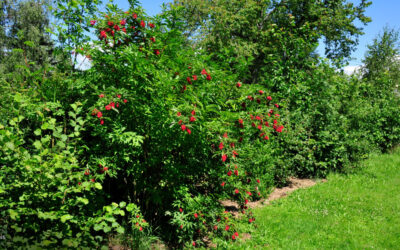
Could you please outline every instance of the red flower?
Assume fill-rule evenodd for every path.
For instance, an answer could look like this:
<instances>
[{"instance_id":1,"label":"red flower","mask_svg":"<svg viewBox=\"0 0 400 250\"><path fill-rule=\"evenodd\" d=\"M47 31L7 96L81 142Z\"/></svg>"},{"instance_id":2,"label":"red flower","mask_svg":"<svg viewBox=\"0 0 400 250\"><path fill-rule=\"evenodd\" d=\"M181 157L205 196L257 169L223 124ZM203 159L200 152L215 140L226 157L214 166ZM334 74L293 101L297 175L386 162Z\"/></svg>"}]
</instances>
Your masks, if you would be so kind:
<instances>
[{"instance_id":1,"label":"red flower","mask_svg":"<svg viewBox=\"0 0 400 250\"><path fill-rule=\"evenodd\" d=\"M108 26L113 26L115 24L111 21L108 21L107 25L108 23Z\"/></svg>"},{"instance_id":2,"label":"red flower","mask_svg":"<svg viewBox=\"0 0 400 250\"><path fill-rule=\"evenodd\" d=\"M270 102L272 99L272 97L271 96L267 96L267 98Z\"/></svg>"},{"instance_id":3,"label":"red flower","mask_svg":"<svg viewBox=\"0 0 400 250\"><path fill-rule=\"evenodd\" d=\"M231 176L232 175L232 171L230 169L227 173L228 176Z\"/></svg>"},{"instance_id":4,"label":"red flower","mask_svg":"<svg viewBox=\"0 0 400 250\"><path fill-rule=\"evenodd\" d=\"M255 127L256 126L254 122L252 122L252 127Z\"/></svg>"},{"instance_id":5,"label":"red flower","mask_svg":"<svg viewBox=\"0 0 400 250\"><path fill-rule=\"evenodd\" d=\"M114 108L115 108L115 103L113 102L112 101L109 105Z\"/></svg>"},{"instance_id":6,"label":"red flower","mask_svg":"<svg viewBox=\"0 0 400 250\"><path fill-rule=\"evenodd\" d=\"M100 39L107 38L107 35L105 31L104 30L100 32Z\"/></svg>"},{"instance_id":7,"label":"red flower","mask_svg":"<svg viewBox=\"0 0 400 250\"><path fill-rule=\"evenodd\" d=\"M217 230L218 228L218 226L216 224L214 227L214 230Z\"/></svg>"},{"instance_id":8,"label":"red flower","mask_svg":"<svg viewBox=\"0 0 400 250\"><path fill-rule=\"evenodd\" d=\"M222 150L224 146L222 142L219 144L219 149Z\"/></svg>"},{"instance_id":9,"label":"red flower","mask_svg":"<svg viewBox=\"0 0 400 250\"><path fill-rule=\"evenodd\" d=\"M97 117L100 118L102 117L102 112L99 111L97 114Z\"/></svg>"},{"instance_id":10,"label":"red flower","mask_svg":"<svg viewBox=\"0 0 400 250\"><path fill-rule=\"evenodd\" d=\"M104 124L104 120L102 118L100 121L101 126L102 125Z\"/></svg>"},{"instance_id":11,"label":"red flower","mask_svg":"<svg viewBox=\"0 0 400 250\"><path fill-rule=\"evenodd\" d=\"M254 222L253 221L250 217L249 222L250 223Z\"/></svg>"},{"instance_id":12,"label":"red flower","mask_svg":"<svg viewBox=\"0 0 400 250\"><path fill-rule=\"evenodd\" d=\"M153 43L154 42L156 41L155 38L155 37L151 37L150 39Z\"/></svg>"},{"instance_id":13,"label":"red flower","mask_svg":"<svg viewBox=\"0 0 400 250\"><path fill-rule=\"evenodd\" d=\"M239 155L238 154L234 149L232 152L233 154L234 159L235 157Z\"/></svg>"},{"instance_id":14,"label":"red flower","mask_svg":"<svg viewBox=\"0 0 400 250\"><path fill-rule=\"evenodd\" d=\"M240 118L238 122L240 123L238 124L243 124L243 120L241 119Z\"/></svg>"},{"instance_id":15,"label":"red flower","mask_svg":"<svg viewBox=\"0 0 400 250\"><path fill-rule=\"evenodd\" d=\"M104 167L103 169L104 171L108 171L108 167Z\"/></svg>"},{"instance_id":16,"label":"red flower","mask_svg":"<svg viewBox=\"0 0 400 250\"><path fill-rule=\"evenodd\" d=\"M284 127L285 126L280 126L275 130L279 133L281 133Z\"/></svg>"},{"instance_id":17,"label":"red flower","mask_svg":"<svg viewBox=\"0 0 400 250\"><path fill-rule=\"evenodd\" d=\"M183 210L182 207L181 209L180 207L179 210L182 214Z\"/></svg>"},{"instance_id":18,"label":"red flower","mask_svg":"<svg viewBox=\"0 0 400 250\"><path fill-rule=\"evenodd\" d=\"M180 229L184 228L183 227L183 225L180 225Z\"/></svg>"},{"instance_id":19,"label":"red flower","mask_svg":"<svg viewBox=\"0 0 400 250\"><path fill-rule=\"evenodd\" d=\"M97 20L91 20L90 23L90 25L93 25L91 26L95 25L96 21Z\"/></svg>"},{"instance_id":20,"label":"red flower","mask_svg":"<svg viewBox=\"0 0 400 250\"><path fill-rule=\"evenodd\" d=\"M184 131L186 130L186 127L183 123L181 126L181 130Z\"/></svg>"},{"instance_id":21,"label":"red flower","mask_svg":"<svg viewBox=\"0 0 400 250\"><path fill-rule=\"evenodd\" d=\"M112 29L111 34L114 38L114 31Z\"/></svg>"},{"instance_id":22,"label":"red flower","mask_svg":"<svg viewBox=\"0 0 400 250\"><path fill-rule=\"evenodd\" d=\"M223 183L222 181L221 186L224 187L225 183L224 181Z\"/></svg>"},{"instance_id":23,"label":"red flower","mask_svg":"<svg viewBox=\"0 0 400 250\"><path fill-rule=\"evenodd\" d=\"M121 98L121 95L119 94L118 93L117 98Z\"/></svg>"},{"instance_id":24,"label":"red flower","mask_svg":"<svg viewBox=\"0 0 400 250\"><path fill-rule=\"evenodd\" d=\"M94 182L95 182L95 179L93 178L89 181Z\"/></svg>"},{"instance_id":25,"label":"red flower","mask_svg":"<svg viewBox=\"0 0 400 250\"><path fill-rule=\"evenodd\" d=\"M104 94L100 94L99 97L100 98L104 98Z\"/></svg>"},{"instance_id":26,"label":"red flower","mask_svg":"<svg viewBox=\"0 0 400 250\"><path fill-rule=\"evenodd\" d=\"M192 110L191 113L193 116L196 114L195 110Z\"/></svg>"},{"instance_id":27,"label":"red flower","mask_svg":"<svg viewBox=\"0 0 400 250\"><path fill-rule=\"evenodd\" d=\"M230 143L230 147L234 148L235 146L235 144L234 143Z\"/></svg>"},{"instance_id":28,"label":"red flower","mask_svg":"<svg viewBox=\"0 0 400 250\"><path fill-rule=\"evenodd\" d=\"M270 137L266 136L265 135L264 140L269 140L269 138Z\"/></svg>"},{"instance_id":29,"label":"red flower","mask_svg":"<svg viewBox=\"0 0 400 250\"><path fill-rule=\"evenodd\" d=\"M209 80L211 80L212 79L210 75L208 73L206 79Z\"/></svg>"},{"instance_id":30,"label":"red flower","mask_svg":"<svg viewBox=\"0 0 400 250\"><path fill-rule=\"evenodd\" d=\"M121 26L122 25L125 25L126 24L126 20L124 19L120 21Z\"/></svg>"},{"instance_id":31,"label":"red flower","mask_svg":"<svg viewBox=\"0 0 400 250\"><path fill-rule=\"evenodd\" d=\"M150 23L147 25L151 28L154 28L156 26L152 23Z\"/></svg>"},{"instance_id":32,"label":"red flower","mask_svg":"<svg viewBox=\"0 0 400 250\"><path fill-rule=\"evenodd\" d=\"M248 204L249 201L246 199L245 200L245 204Z\"/></svg>"},{"instance_id":33,"label":"red flower","mask_svg":"<svg viewBox=\"0 0 400 250\"><path fill-rule=\"evenodd\" d=\"M234 235L232 235L232 240L235 240L236 238L236 236Z\"/></svg>"},{"instance_id":34,"label":"red flower","mask_svg":"<svg viewBox=\"0 0 400 250\"><path fill-rule=\"evenodd\" d=\"M225 132L223 136L224 138L228 138L228 136L226 132Z\"/></svg>"},{"instance_id":35,"label":"red flower","mask_svg":"<svg viewBox=\"0 0 400 250\"><path fill-rule=\"evenodd\" d=\"M186 84L185 86L184 84L183 87L182 92L184 92L187 88Z\"/></svg>"},{"instance_id":36,"label":"red flower","mask_svg":"<svg viewBox=\"0 0 400 250\"><path fill-rule=\"evenodd\" d=\"M255 119L257 120L261 120L261 117L260 116L256 116Z\"/></svg>"},{"instance_id":37,"label":"red flower","mask_svg":"<svg viewBox=\"0 0 400 250\"><path fill-rule=\"evenodd\" d=\"M269 127L269 123L267 122L265 122L265 126Z\"/></svg>"},{"instance_id":38,"label":"red flower","mask_svg":"<svg viewBox=\"0 0 400 250\"><path fill-rule=\"evenodd\" d=\"M234 173L237 177L239 175L238 170L234 170Z\"/></svg>"},{"instance_id":39,"label":"red flower","mask_svg":"<svg viewBox=\"0 0 400 250\"><path fill-rule=\"evenodd\" d=\"M257 91L260 93L258 94L264 94L264 91L262 90Z\"/></svg>"},{"instance_id":40,"label":"red flower","mask_svg":"<svg viewBox=\"0 0 400 250\"><path fill-rule=\"evenodd\" d=\"M242 84L243 83L238 82L236 85L237 88L240 88Z\"/></svg>"},{"instance_id":41,"label":"red flower","mask_svg":"<svg viewBox=\"0 0 400 250\"><path fill-rule=\"evenodd\" d=\"M274 107L279 108L279 105L277 104L274 105L276 106Z\"/></svg>"},{"instance_id":42,"label":"red flower","mask_svg":"<svg viewBox=\"0 0 400 250\"><path fill-rule=\"evenodd\" d=\"M90 174L90 170L88 169L86 169L84 173L85 176L86 174L86 176Z\"/></svg>"},{"instance_id":43,"label":"red flower","mask_svg":"<svg viewBox=\"0 0 400 250\"><path fill-rule=\"evenodd\" d=\"M181 112L177 112L177 115L178 117L181 116Z\"/></svg>"},{"instance_id":44,"label":"red flower","mask_svg":"<svg viewBox=\"0 0 400 250\"><path fill-rule=\"evenodd\" d=\"M196 121L196 118L193 116L190 117L190 122L192 122Z\"/></svg>"},{"instance_id":45,"label":"red flower","mask_svg":"<svg viewBox=\"0 0 400 250\"><path fill-rule=\"evenodd\" d=\"M140 26L144 28L145 26L145 22L142 20L141 19Z\"/></svg>"},{"instance_id":46,"label":"red flower","mask_svg":"<svg viewBox=\"0 0 400 250\"><path fill-rule=\"evenodd\" d=\"M126 28L123 28L122 30L125 34L127 32Z\"/></svg>"},{"instance_id":47,"label":"red flower","mask_svg":"<svg viewBox=\"0 0 400 250\"><path fill-rule=\"evenodd\" d=\"M192 84L191 79L190 77L187 77L187 82L190 84Z\"/></svg>"},{"instance_id":48,"label":"red flower","mask_svg":"<svg viewBox=\"0 0 400 250\"><path fill-rule=\"evenodd\" d=\"M192 77L195 82L197 79L197 75L193 75Z\"/></svg>"},{"instance_id":49,"label":"red flower","mask_svg":"<svg viewBox=\"0 0 400 250\"><path fill-rule=\"evenodd\" d=\"M280 115L279 114L275 114L275 117L280 117Z\"/></svg>"},{"instance_id":50,"label":"red flower","mask_svg":"<svg viewBox=\"0 0 400 250\"><path fill-rule=\"evenodd\" d=\"M226 225L225 230L228 231L230 227L228 226L230 225Z\"/></svg>"},{"instance_id":51,"label":"red flower","mask_svg":"<svg viewBox=\"0 0 400 250\"><path fill-rule=\"evenodd\" d=\"M207 75L207 73L205 69L204 68L201 72L202 75Z\"/></svg>"},{"instance_id":52,"label":"red flower","mask_svg":"<svg viewBox=\"0 0 400 250\"><path fill-rule=\"evenodd\" d=\"M237 189L235 189L235 194L238 194L239 192L239 190Z\"/></svg>"},{"instance_id":53,"label":"red flower","mask_svg":"<svg viewBox=\"0 0 400 250\"><path fill-rule=\"evenodd\" d=\"M248 96L246 97L250 100L253 100L253 97L252 96Z\"/></svg>"},{"instance_id":54,"label":"red flower","mask_svg":"<svg viewBox=\"0 0 400 250\"><path fill-rule=\"evenodd\" d=\"M178 124L181 125L182 124L182 120L179 120Z\"/></svg>"},{"instance_id":55,"label":"red flower","mask_svg":"<svg viewBox=\"0 0 400 250\"><path fill-rule=\"evenodd\" d=\"M266 133L262 133L261 132L260 137L263 137L265 134Z\"/></svg>"},{"instance_id":56,"label":"red flower","mask_svg":"<svg viewBox=\"0 0 400 250\"><path fill-rule=\"evenodd\" d=\"M141 227L140 226L139 231L142 231L144 229Z\"/></svg>"},{"instance_id":57,"label":"red flower","mask_svg":"<svg viewBox=\"0 0 400 250\"><path fill-rule=\"evenodd\" d=\"M160 53L159 49L155 49L154 52L155 55L159 55Z\"/></svg>"},{"instance_id":58,"label":"red flower","mask_svg":"<svg viewBox=\"0 0 400 250\"><path fill-rule=\"evenodd\" d=\"M193 242L192 245L195 246L196 246L196 242Z\"/></svg>"},{"instance_id":59,"label":"red flower","mask_svg":"<svg viewBox=\"0 0 400 250\"><path fill-rule=\"evenodd\" d=\"M225 162L227 158L227 155L225 154L223 155L222 156L222 161Z\"/></svg>"},{"instance_id":60,"label":"red flower","mask_svg":"<svg viewBox=\"0 0 400 250\"><path fill-rule=\"evenodd\" d=\"M198 214L196 212L194 215L195 218L198 218Z\"/></svg>"},{"instance_id":61,"label":"red flower","mask_svg":"<svg viewBox=\"0 0 400 250\"><path fill-rule=\"evenodd\" d=\"M187 133L190 135L191 134L191 130L190 129L186 129Z\"/></svg>"},{"instance_id":62,"label":"red flower","mask_svg":"<svg viewBox=\"0 0 400 250\"><path fill-rule=\"evenodd\" d=\"M262 125L258 125L258 129L261 130L262 129Z\"/></svg>"},{"instance_id":63,"label":"red flower","mask_svg":"<svg viewBox=\"0 0 400 250\"><path fill-rule=\"evenodd\" d=\"M275 124L277 124L278 122L275 118L273 122Z\"/></svg>"},{"instance_id":64,"label":"red flower","mask_svg":"<svg viewBox=\"0 0 400 250\"><path fill-rule=\"evenodd\" d=\"M257 99L257 103L260 104L261 102L261 101L258 97Z\"/></svg>"},{"instance_id":65,"label":"red flower","mask_svg":"<svg viewBox=\"0 0 400 250\"><path fill-rule=\"evenodd\" d=\"M234 235L238 237L239 236L238 232L235 232Z\"/></svg>"},{"instance_id":66,"label":"red flower","mask_svg":"<svg viewBox=\"0 0 400 250\"><path fill-rule=\"evenodd\" d=\"M133 13L132 17L135 19L137 19L137 14L135 13Z\"/></svg>"},{"instance_id":67,"label":"red flower","mask_svg":"<svg viewBox=\"0 0 400 250\"><path fill-rule=\"evenodd\" d=\"M127 99L124 99L123 102L126 103L127 103Z\"/></svg>"}]
</instances>

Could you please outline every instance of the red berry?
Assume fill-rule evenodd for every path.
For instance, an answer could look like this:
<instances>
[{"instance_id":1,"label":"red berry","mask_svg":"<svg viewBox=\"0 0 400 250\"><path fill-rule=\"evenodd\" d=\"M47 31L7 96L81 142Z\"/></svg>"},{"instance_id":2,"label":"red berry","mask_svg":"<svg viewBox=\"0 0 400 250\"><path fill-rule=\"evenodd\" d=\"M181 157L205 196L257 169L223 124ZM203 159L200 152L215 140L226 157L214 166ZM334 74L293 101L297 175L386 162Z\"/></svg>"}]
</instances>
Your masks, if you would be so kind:
<instances>
[{"instance_id":1,"label":"red berry","mask_svg":"<svg viewBox=\"0 0 400 250\"><path fill-rule=\"evenodd\" d=\"M181 209L180 207L179 210L182 214L183 210L182 207Z\"/></svg>"},{"instance_id":2,"label":"red berry","mask_svg":"<svg viewBox=\"0 0 400 250\"><path fill-rule=\"evenodd\" d=\"M97 115L98 118L101 118L102 116L102 112L98 112Z\"/></svg>"},{"instance_id":3,"label":"red berry","mask_svg":"<svg viewBox=\"0 0 400 250\"><path fill-rule=\"evenodd\" d=\"M239 190L237 189L235 189L235 194L238 194L239 192Z\"/></svg>"},{"instance_id":4,"label":"red berry","mask_svg":"<svg viewBox=\"0 0 400 250\"><path fill-rule=\"evenodd\" d=\"M102 118L100 121L101 126L102 125L104 124L104 120Z\"/></svg>"},{"instance_id":5,"label":"red berry","mask_svg":"<svg viewBox=\"0 0 400 250\"><path fill-rule=\"evenodd\" d=\"M99 97L100 98L104 98L104 94L100 94Z\"/></svg>"},{"instance_id":6,"label":"red berry","mask_svg":"<svg viewBox=\"0 0 400 250\"><path fill-rule=\"evenodd\" d=\"M186 129L187 133L190 135L191 134L191 130L190 129Z\"/></svg>"},{"instance_id":7,"label":"red berry","mask_svg":"<svg viewBox=\"0 0 400 250\"><path fill-rule=\"evenodd\" d=\"M225 153L223 156L222 154L222 158L221 156L223 162L225 162L227 158L227 155Z\"/></svg>"},{"instance_id":8,"label":"red berry","mask_svg":"<svg viewBox=\"0 0 400 250\"><path fill-rule=\"evenodd\" d=\"M186 130L186 127L183 123L181 126L181 130L184 131Z\"/></svg>"},{"instance_id":9,"label":"red berry","mask_svg":"<svg viewBox=\"0 0 400 250\"><path fill-rule=\"evenodd\" d=\"M230 169L227 173L228 176L231 176L232 175L232 171Z\"/></svg>"},{"instance_id":10,"label":"red berry","mask_svg":"<svg viewBox=\"0 0 400 250\"><path fill-rule=\"evenodd\" d=\"M198 218L198 214L196 212L194 215L195 218Z\"/></svg>"},{"instance_id":11,"label":"red berry","mask_svg":"<svg viewBox=\"0 0 400 250\"><path fill-rule=\"evenodd\" d=\"M223 143L221 142L219 145L219 149L222 150L224 147Z\"/></svg>"},{"instance_id":12,"label":"red berry","mask_svg":"<svg viewBox=\"0 0 400 250\"><path fill-rule=\"evenodd\" d=\"M123 102L126 103L127 103L127 99L124 99Z\"/></svg>"}]
</instances>

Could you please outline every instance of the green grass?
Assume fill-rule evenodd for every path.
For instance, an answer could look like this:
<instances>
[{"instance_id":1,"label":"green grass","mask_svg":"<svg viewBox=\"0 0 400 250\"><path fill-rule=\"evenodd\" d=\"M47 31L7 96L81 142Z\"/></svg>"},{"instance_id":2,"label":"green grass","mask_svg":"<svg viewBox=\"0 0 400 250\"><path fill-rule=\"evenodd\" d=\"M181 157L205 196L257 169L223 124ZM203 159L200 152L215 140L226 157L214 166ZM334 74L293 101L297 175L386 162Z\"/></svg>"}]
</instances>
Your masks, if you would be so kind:
<instances>
[{"instance_id":1,"label":"green grass","mask_svg":"<svg viewBox=\"0 0 400 250\"><path fill-rule=\"evenodd\" d=\"M328 176L328 182L318 184L308 189L297 190L288 197L277 201L271 205L255 210L257 228L251 229L251 239L233 244L226 242L218 245L224 248L243 249L259 249L263 248L278 249L368 249L372 248L383 249L400 249L400 150L390 155L375 156L364 162L362 168L355 173L346 175L332 174ZM248 226L242 225L243 229L249 231Z\"/></svg>"}]
</instances>

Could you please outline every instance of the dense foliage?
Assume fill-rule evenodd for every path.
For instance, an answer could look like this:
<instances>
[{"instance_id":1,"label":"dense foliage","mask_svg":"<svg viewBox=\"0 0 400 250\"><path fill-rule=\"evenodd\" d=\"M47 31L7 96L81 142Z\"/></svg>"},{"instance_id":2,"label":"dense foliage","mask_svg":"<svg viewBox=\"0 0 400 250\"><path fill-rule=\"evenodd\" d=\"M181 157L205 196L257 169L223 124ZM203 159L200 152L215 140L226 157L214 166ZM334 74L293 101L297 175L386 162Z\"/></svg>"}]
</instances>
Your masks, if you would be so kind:
<instances>
[{"instance_id":1,"label":"dense foliage","mask_svg":"<svg viewBox=\"0 0 400 250\"><path fill-rule=\"evenodd\" d=\"M385 73L348 77L339 72L328 62L313 55L316 39L302 40L304 34L312 35L313 27L307 25L291 30L305 33L290 41L284 25L277 22L267 33L279 39L258 46L276 59L260 65L256 73L246 60L236 60L234 44L219 44L220 49L211 51L209 47L193 49L182 32L188 27L183 21L187 14L180 6L172 5L161 14L153 18L147 17L136 1L130 1L132 8L124 12L109 3L105 12L98 12L91 1L59 1L55 17L65 16L64 23L57 26L58 49L64 49L60 62L55 65L29 58L39 69L26 68L17 75L0 77L0 194L1 232L5 232L6 240L0 241L5 247L105 247L109 244L121 244L136 248L147 247L154 235L174 247L204 246L208 238L220 237L234 240L239 236L235 223L241 218L253 226L255 218L247 206L250 201L261 199L273 186L285 184L288 176L324 176L331 171L343 171L374 150L386 150L399 143L399 103L393 83L397 74ZM242 216L236 218L222 206L221 201L227 199L238 202ZM72 62L80 56L91 62L91 68L85 71L74 69L67 54L72 53ZM377 39L374 47L379 51L386 41ZM356 10L337 0L337 8ZM363 2L357 13L361 16L367 3ZM242 13L242 17L251 18L251 7L248 13ZM243 38L240 43L251 43L251 39ZM31 46L20 48L25 54ZM294 26L296 17L288 19ZM297 6L295 1L289 1L293 8ZM298 44L285 47L288 42ZM13 56L4 52L4 58Z\"/></svg>"}]
</instances>

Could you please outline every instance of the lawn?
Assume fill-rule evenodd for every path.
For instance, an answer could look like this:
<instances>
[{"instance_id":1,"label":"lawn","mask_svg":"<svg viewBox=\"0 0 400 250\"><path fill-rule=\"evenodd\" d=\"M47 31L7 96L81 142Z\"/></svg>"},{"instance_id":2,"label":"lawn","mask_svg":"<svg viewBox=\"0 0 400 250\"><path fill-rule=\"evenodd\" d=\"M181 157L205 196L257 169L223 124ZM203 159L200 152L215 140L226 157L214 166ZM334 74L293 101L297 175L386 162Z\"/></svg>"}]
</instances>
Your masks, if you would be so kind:
<instances>
[{"instance_id":1,"label":"lawn","mask_svg":"<svg viewBox=\"0 0 400 250\"><path fill-rule=\"evenodd\" d=\"M296 191L286 198L275 201L271 205L254 210L257 226L249 232L248 226L242 224L242 231L251 233L251 239L243 241L239 240L234 244L219 242L217 246L236 249L259 249L263 248L280 249L366 249L374 248L383 249L400 249L400 149L392 154L374 156L363 163L361 168L354 173L345 175L341 174L329 174L327 183L320 183L310 188Z\"/></svg>"}]
</instances>

